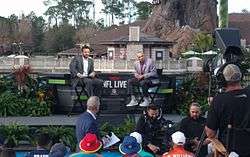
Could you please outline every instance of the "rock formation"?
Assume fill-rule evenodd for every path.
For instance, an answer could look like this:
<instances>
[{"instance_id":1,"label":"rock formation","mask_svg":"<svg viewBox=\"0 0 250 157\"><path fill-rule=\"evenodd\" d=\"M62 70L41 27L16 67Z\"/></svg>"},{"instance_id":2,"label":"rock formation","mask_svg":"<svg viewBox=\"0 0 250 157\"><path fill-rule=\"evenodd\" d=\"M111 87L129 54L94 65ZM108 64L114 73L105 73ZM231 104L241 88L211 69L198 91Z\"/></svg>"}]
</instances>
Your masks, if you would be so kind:
<instances>
[{"instance_id":1,"label":"rock formation","mask_svg":"<svg viewBox=\"0 0 250 157\"><path fill-rule=\"evenodd\" d=\"M217 0L161 0L160 4L156 5L151 16L143 29L144 32L155 35L161 38L171 41L178 42L171 51L173 52L175 56L182 51L187 48L187 47L191 42L197 31L199 30L211 33L216 28L217 24Z\"/></svg>"}]
</instances>

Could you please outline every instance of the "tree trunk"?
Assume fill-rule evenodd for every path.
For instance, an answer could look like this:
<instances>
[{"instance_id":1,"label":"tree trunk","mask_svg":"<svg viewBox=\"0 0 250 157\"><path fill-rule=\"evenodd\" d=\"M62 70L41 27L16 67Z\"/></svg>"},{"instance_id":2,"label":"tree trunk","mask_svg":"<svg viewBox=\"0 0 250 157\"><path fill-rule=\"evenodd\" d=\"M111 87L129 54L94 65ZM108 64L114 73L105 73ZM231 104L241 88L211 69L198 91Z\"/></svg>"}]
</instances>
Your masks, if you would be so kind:
<instances>
[{"instance_id":1,"label":"tree trunk","mask_svg":"<svg viewBox=\"0 0 250 157\"><path fill-rule=\"evenodd\" d=\"M228 27L228 0L220 0L219 7L219 27L222 28Z\"/></svg>"}]
</instances>

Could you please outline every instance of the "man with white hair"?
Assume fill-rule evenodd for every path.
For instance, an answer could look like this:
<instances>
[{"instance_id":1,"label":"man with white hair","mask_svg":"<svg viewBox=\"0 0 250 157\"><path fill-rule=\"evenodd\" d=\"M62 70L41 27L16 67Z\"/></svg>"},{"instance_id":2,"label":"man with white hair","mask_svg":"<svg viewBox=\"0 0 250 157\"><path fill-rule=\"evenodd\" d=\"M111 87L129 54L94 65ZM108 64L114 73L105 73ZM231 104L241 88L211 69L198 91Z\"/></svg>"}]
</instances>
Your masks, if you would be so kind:
<instances>
[{"instance_id":1,"label":"man with white hair","mask_svg":"<svg viewBox=\"0 0 250 157\"><path fill-rule=\"evenodd\" d=\"M174 133L171 136L173 144L173 149L168 152L164 153L162 157L195 157L195 155L194 154L190 152L185 150L184 147L185 141L186 143L186 138L184 134L182 132L178 131Z\"/></svg>"},{"instance_id":2,"label":"man with white hair","mask_svg":"<svg viewBox=\"0 0 250 157\"><path fill-rule=\"evenodd\" d=\"M99 112L100 102L99 97L95 96L90 96L87 102L87 108L86 112L82 113L78 118L76 122L76 132L77 142L79 143L87 133L91 133L96 135L98 138L99 134L99 131L97 122L96 117L97 113Z\"/></svg>"}]
</instances>

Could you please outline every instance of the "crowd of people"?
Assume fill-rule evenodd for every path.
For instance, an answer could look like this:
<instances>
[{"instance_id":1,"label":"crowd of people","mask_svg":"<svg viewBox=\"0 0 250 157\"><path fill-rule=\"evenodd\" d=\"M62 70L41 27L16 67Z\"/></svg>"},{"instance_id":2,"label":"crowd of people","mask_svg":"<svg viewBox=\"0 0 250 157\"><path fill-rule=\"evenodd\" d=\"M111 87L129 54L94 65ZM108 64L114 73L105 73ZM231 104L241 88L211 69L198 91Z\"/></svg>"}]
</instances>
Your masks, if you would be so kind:
<instances>
[{"instance_id":1,"label":"crowd of people","mask_svg":"<svg viewBox=\"0 0 250 157\"><path fill-rule=\"evenodd\" d=\"M124 137L124 140L119 149L124 156L137 155L142 150L154 156L157 155L161 155L171 157L171 154L179 154L186 153L186 156L193 156L204 157L208 155L208 148L211 147L211 142L214 138L218 138L227 149L231 156L239 155L241 157L250 156L250 149L247 145L247 143L250 139L250 111L249 107L250 103L249 96L249 88L243 88L240 83L242 76L241 70L237 65L228 63L223 65L219 70L221 73L221 79L223 79L225 91L223 94L219 94L213 98L209 97L208 100L208 104L210 104L210 109L207 115L207 119L201 116L201 108L197 102L192 102L189 107L189 115L180 121L179 128L172 128L173 122L165 120L162 116L161 109L155 104L150 104L148 89L153 85L152 79L158 78L154 62L149 58L145 58L143 52L139 52L136 54L137 60L134 64L134 77L128 80L128 94L131 98L131 101L125 106L129 107L138 105L142 107L146 107L146 109L138 121L135 130L138 136L142 137L141 140L128 136ZM91 93L87 105L87 111L80 116L76 124L76 132L78 143L90 132L96 135L96 137L100 139L96 117L100 104L98 97L93 97ZM93 70L93 65L86 61L88 55L86 56L86 49L90 50L90 47L83 47L82 51L83 53L82 57L78 58L77 64L72 64L76 61L73 60L70 68L73 73L75 78L83 80L84 83L90 83L84 79L93 78L91 74ZM133 88L138 86L141 88L143 96L143 102L138 102ZM137 151L128 153L129 155L125 152L130 148ZM92 69L92 71L88 71L87 69ZM129 147L123 147L123 144ZM93 80L93 84L95 84L95 80ZM92 93L97 96L99 94ZM93 108L93 104L97 105Z\"/></svg>"},{"instance_id":2,"label":"crowd of people","mask_svg":"<svg viewBox=\"0 0 250 157\"><path fill-rule=\"evenodd\" d=\"M242 74L240 69L237 65L231 64L226 64L220 69L224 84L225 92L219 94L212 98L208 97L209 110L205 119L202 115L200 105L196 102L192 102L189 107L189 115L180 121L179 125L175 125L172 121L167 120L163 117L161 109L157 104L150 103L148 90L152 84L152 79L157 78L156 68L151 59L145 58L143 52L136 53L138 59L135 63L135 70L134 77L128 81L128 93L131 97L131 101L127 105L127 107L139 105L145 107L142 114L137 122L134 132L128 134L117 147L116 151L109 151L105 146L110 139L107 137L101 137L97 117L100 107L100 95L102 80L98 79L94 71L93 59L89 58L90 47L84 46L82 49L82 56L75 57L70 64L70 71L72 75L74 87L79 83L82 87L87 89L89 97L86 104L87 109L84 113L80 114L76 122L76 132L77 144L76 153L70 154L70 150L61 143L57 143L49 150L46 146L50 143L46 135L41 135L37 143L37 149L29 153L27 157L38 157L46 155L50 157L61 157L65 156L76 157L133 157L152 157L156 156L169 157L205 157L211 155L210 153L218 152L224 154L214 145L220 144L227 150L226 155L230 157L250 157L250 148L248 144L250 140L250 89L242 87L240 83L242 78ZM138 103L133 92L134 86L141 86L144 98L142 103ZM213 150L209 152L211 146Z\"/></svg>"}]
</instances>

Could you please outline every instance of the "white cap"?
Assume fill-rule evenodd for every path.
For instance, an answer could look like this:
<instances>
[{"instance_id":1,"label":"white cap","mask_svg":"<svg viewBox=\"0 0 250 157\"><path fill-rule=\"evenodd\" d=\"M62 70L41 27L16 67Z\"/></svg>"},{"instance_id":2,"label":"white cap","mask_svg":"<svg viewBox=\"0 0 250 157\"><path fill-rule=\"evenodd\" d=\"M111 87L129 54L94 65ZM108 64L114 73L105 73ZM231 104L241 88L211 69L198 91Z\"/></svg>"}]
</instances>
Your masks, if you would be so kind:
<instances>
[{"instance_id":1,"label":"white cap","mask_svg":"<svg viewBox=\"0 0 250 157\"><path fill-rule=\"evenodd\" d=\"M231 152L228 157L239 157L239 155L235 152Z\"/></svg>"},{"instance_id":2,"label":"white cap","mask_svg":"<svg viewBox=\"0 0 250 157\"><path fill-rule=\"evenodd\" d=\"M177 145L184 145L186 140L185 136L182 132L178 131L176 132L171 135L173 143Z\"/></svg>"},{"instance_id":3,"label":"white cap","mask_svg":"<svg viewBox=\"0 0 250 157\"><path fill-rule=\"evenodd\" d=\"M140 133L136 132L133 132L129 135L131 136L135 138L136 138L137 142L137 143L141 144L142 142L142 135Z\"/></svg>"}]
</instances>

